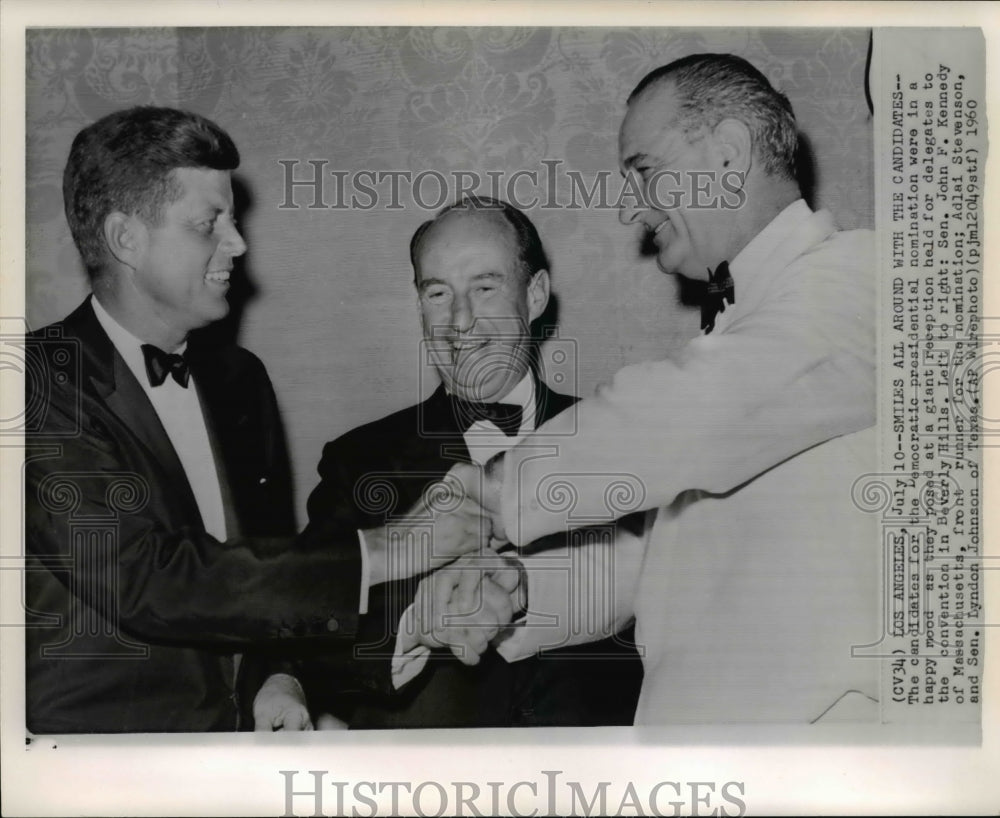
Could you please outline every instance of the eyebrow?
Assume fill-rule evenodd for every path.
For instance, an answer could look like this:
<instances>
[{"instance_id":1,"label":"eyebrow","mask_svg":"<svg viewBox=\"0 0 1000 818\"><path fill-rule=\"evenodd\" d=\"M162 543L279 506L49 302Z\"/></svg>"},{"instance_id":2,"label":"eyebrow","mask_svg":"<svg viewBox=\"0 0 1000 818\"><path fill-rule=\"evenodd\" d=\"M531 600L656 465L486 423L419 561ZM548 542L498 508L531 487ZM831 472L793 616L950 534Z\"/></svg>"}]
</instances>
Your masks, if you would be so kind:
<instances>
[{"instance_id":1,"label":"eyebrow","mask_svg":"<svg viewBox=\"0 0 1000 818\"><path fill-rule=\"evenodd\" d=\"M203 208L196 210L194 218L198 219L206 217L216 218L227 210L214 205L208 205Z\"/></svg>"},{"instance_id":2,"label":"eyebrow","mask_svg":"<svg viewBox=\"0 0 1000 818\"><path fill-rule=\"evenodd\" d=\"M495 280L502 281L506 278L505 274L495 271L488 271L476 275L470 280L473 282L488 280ZM418 287L421 291L433 285L439 285L450 286L447 282L441 279L432 277L422 277Z\"/></svg>"}]
</instances>

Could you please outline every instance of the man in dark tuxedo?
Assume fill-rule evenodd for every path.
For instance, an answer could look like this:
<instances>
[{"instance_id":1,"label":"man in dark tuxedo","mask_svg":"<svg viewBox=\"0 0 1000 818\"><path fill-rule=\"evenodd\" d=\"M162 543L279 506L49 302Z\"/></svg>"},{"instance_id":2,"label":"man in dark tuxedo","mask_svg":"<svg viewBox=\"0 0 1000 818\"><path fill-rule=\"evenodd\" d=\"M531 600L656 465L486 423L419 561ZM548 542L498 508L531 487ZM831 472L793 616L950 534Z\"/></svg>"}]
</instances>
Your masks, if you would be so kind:
<instances>
[{"instance_id":1,"label":"man in dark tuxedo","mask_svg":"<svg viewBox=\"0 0 1000 818\"><path fill-rule=\"evenodd\" d=\"M322 479L308 501L310 528L382 527L457 463L482 462L510 447L544 421L570 408L577 399L550 390L535 372L530 326L545 310L549 297L549 266L539 236L528 218L513 206L494 200L465 198L416 230L410 249L424 332L424 347L443 383L427 400L345 434L325 447L319 470ZM353 711L336 713L354 728L631 724L641 679L641 664L629 629L581 650L544 652L530 661L512 664L490 651L475 666L459 662L432 637L428 607L415 603L418 577L381 586L366 617L382 638L355 647L356 665L382 663L399 695L385 698L365 691L355 695ZM334 709L348 701L322 678L305 683L313 710ZM478 583L482 593L514 592L507 609L517 609L520 587L514 583ZM478 612L487 615L505 602L483 599ZM531 550L564 545L564 536L536 545ZM484 624L478 638L487 639L498 631Z\"/></svg>"},{"instance_id":2,"label":"man in dark tuxedo","mask_svg":"<svg viewBox=\"0 0 1000 818\"><path fill-rule=\"evenodd\" d=\"M241 347L212 347L190 333L227 315L230 273L246 246L234 220L230 172L240 164L237 149L222 128L198 115L166 108L141 107L114 113L79 132L63 175L67 218L94 291L68 318L26 337L26 727L36 733L215 731L248 726L249 699L238 702L241 676L251 697L263 676L238 660L241 650L284 652L302 644L338 647L363 637L358 624L371 586L430 566L395 558L400 547L379 530L367 530L363 556L354 530L326 528L321 539L294 538L286 452L273 391L262 362ZM422 531L432 524L434 555L444 560L478 543L481 520L460 501L441 514L417 498ZM309 727L299 686L288 674L275 674L261 687L254 710L258 729Z\"/></svg>"}]
</instances>

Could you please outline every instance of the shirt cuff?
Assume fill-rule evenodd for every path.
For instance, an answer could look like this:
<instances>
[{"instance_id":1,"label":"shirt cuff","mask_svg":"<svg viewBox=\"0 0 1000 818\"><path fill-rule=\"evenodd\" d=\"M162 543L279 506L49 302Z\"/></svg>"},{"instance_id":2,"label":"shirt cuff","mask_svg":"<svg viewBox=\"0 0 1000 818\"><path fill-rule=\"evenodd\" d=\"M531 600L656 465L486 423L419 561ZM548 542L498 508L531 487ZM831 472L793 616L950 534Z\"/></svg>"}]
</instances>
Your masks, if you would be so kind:
<instances>
[{"instance_id":1,"label":"shirt cuff","mask_svg":"<svg viewBox=\"0 0 1000 818\"><path fill-rule=\"evenodd\" d=\"M361 529L357 530L359 542L361 563L360 591L359 598L359 615L364 615L368 613L368 601L370 585L370 564L368 550L365 538Z\"/></svg>"},{"instance_id":2,"label":"shirt cuff","mask_svg":"<svg viewBox=\"0 0 1000 818\"><path fill-rule=\"evenodd\" d=\"M529 574L524 563L519 557L519 548L508 541L496 549L496 553L506 557L516 565L519 573L519 580L517 585L510 595L513 613L509 627L515 627L523 623L528 613L528 580Z\"/></svg>"},{"instance_id":3,"label":"shirt cuff","mask_svg":"<svg viewBox=\"0 0 1000 818\"><path fill-rule=\"evenodd\" d=\"M395 643L394 652L391 662L391 677L393 688L397 690L419 675L427 663L431 652L429 648L420 644L415 644L415 607L411 604L404 612L400 620L399 627Z\"/></svg>"},{"instance_id":4,"label":"shirt cuff","mask_svg":"<svg viewBox=\"0 0 1000 818\"><path fill-rule=\"evenodd\" d=\"M571 559L569 549L565 546L544 552L544 559L548 564L542 566L540 570L530 570L531 559L519 561L523 571L522 582L530 593L519 601L527 607L523 616L517 619L491 642L502 659L510 663L537 656L541 650L561 647L568 644L571 631L569 623L571 607L569 602ZM515 617L519 612L515 606Z\"/></svg>"}]
</instances>

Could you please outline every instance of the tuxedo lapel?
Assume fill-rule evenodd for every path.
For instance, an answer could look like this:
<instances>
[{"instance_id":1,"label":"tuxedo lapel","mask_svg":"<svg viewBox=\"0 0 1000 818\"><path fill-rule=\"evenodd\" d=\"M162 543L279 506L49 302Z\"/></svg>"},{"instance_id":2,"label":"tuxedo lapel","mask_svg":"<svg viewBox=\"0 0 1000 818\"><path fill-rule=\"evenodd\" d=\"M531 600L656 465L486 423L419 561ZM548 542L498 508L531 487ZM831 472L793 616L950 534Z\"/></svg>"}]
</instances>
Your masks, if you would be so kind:
<instances>
[{"instance_id":1,"label":"tuxedo lapel","mask_svg":"<svg viewBox=\"0 0 1000 818\"><path fill-rule=\"evenodd\" d=\"M192 382L197 389L211 447L222 499L228 538L238 537L241 528L234 491L233 475L228 472L227 464L240 463L242 454L255 442L247 439L250 433L250 418L247 410L251 396L242 394L236 383L230 382L229 374L224 366L213 366L214 361L202 351L195 350L190 356Z\"/></svg>"},{"instance_id":2,"label":"tuxedo lapel","mask_svg":"<svg viewBox=\"0 0 1000 818\"><path fill-rule=\"evenodd\" d=\"M226 517L227 531L233 536L242 529L272 536L292 534L297 530L292 502L292 484L286 444L277 407L270 382L262 365L253 355L235 346L217 346L196 333L189 340L188 355L193 381L197 388L215 461Z\"/></svg>"},{"instance_id":3,"label":"tuxedo lapel","mask_svg":"<svg viewBox=\"0 0 1000 818\"><path fill-rule=\"evenodd\" d=\"M536 418L538 419L537 424L539 426L564 411L577 402L579 398L555 392L549 388L535 375Z\"/></svg>"},{"instance_id":4,"label":"tuxedo lapel","mask_svg":"<svg viewBox=\"0 0 1000 818\"><path fill-rule=\"evenodd\" d=\"M137 443L143 447L162 471L164 479L163 485L174 487L190 516L200 521L200 512L180 461L159 418L145 392L100 325L88 299L63 322L66 335L80 339L83 353L82 390L88 391L112 413Z\"/></svg>"},{"instance_id":5,"label":"tuxedo lapel","mask_svg":"<svg viewBox=\"0 0 1000 818\"><path fill-rule=\"evenodd\" d=\"M401 456L400 460L404 468L408 463L419 462L438 465L444 472L457 462L471 462L471 457L460 426L453 410L451 401L443 385L440 385L430 398L417 406L417 428L413 430L410 442L412 449Z\"/></svg>"}]
</instances>

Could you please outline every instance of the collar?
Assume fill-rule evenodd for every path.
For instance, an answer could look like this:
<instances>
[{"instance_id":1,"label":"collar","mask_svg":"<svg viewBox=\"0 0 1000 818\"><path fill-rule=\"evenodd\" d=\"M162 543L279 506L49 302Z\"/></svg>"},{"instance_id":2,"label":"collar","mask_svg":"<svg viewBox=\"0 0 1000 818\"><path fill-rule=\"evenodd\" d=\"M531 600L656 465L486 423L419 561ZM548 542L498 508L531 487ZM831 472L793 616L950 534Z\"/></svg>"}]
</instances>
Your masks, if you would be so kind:
<instances>
[{"instance_id":1,"label":"collar","mask_svg":"<svg viewBox=\"0 0 1000 818\"><path fill-rule=\"evenodd\" d=\"M533 374L529 371L508 394L496 402L518 405L522 410L522 430L530 423L529 429L535 429L536 398L535 400L536 389Z\"/></svg>"},{"instance_id":2,"label":"collar","mask_svg":"<svg viewBox=\"0 0 1000 818\"><path fill-rule=\"evenodd\" d=\"M741 316L757 310L766 299L773 282L793 260L837 230L829 211L813 212L801 197L787 206L736 255L729 265L735 283L736 303L717 316L714 335Z\"/></svg>"},{"instance_id":3,"label":"collar","mask_svg":"<svg viewBox=\"0 0 1000 818\"><path fill-rule=\"evenodd\" d=\"M141 348L144 342L126 329L106 310L95 295L90 299L96 317L117 351L144 389L149 387L144 357ZM183 353L187 347L186 341L179 347L169 352Z\"/></svg>"},{"instance_id":4,"label":"collar","mask_svg":"<svg viewBox=\"0 0 1000 818\"><path fill-rule=\"evenodd\" d=\"M537 427L536 416L538 407L536 397L537 389L533 373L529 370L519 382L507 393L502 397L489 403L501 403L517 405L522 409L522 415L521 430L528 429L533 430ZM443 395L451 394L443 384L440 388Z\"/></svg>"}]
</instances>

